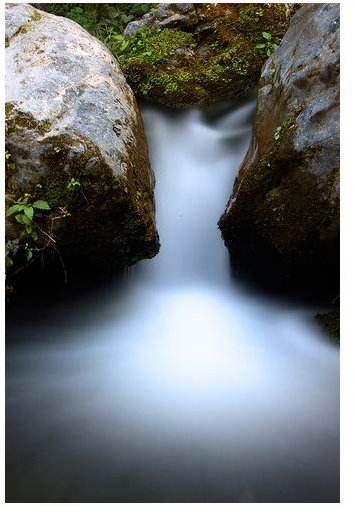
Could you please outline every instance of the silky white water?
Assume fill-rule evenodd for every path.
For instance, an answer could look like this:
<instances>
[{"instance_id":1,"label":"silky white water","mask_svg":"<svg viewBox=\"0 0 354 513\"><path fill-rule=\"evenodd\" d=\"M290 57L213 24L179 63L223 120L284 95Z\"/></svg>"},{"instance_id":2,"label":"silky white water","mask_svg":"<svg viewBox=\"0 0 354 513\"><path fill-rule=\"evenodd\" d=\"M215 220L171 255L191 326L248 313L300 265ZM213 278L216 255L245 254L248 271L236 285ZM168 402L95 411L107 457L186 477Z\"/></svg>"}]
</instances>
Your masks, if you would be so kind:
<instances>
[{"instance_id":1,"label":"silky white water","mask_svg":"<svg viewBox=\"0 0 354 513\"><path fill-rule=\"evenodd\" d=\"M255 101L248 100L226 113L210 119L199 110L176 113L143 106L143 115L156 181L157 222L161 241L160 255L139 264L131 271L123 287L113 282L93 295L68 297L63 304L29 304L8 322L7 377L7 501L150 502L208 502L259 501L329 502L338 500L339 416L339 351L311 321L317 310L258 295L231 279L228 258L217 224L229 196L236 171L245 154L250 138Z\"/></svg>"}]
</instances>

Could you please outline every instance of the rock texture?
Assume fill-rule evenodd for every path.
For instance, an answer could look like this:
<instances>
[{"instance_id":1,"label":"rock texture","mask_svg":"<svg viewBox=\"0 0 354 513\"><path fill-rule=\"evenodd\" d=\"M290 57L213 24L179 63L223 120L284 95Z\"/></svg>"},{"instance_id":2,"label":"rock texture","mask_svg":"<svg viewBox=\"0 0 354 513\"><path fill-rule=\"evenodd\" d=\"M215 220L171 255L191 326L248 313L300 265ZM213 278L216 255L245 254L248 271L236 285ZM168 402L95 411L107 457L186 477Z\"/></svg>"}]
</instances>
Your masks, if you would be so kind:
<instances>
[{"instance_id":1,"label":"rock texture","mask_svg":"<svg viewBox=\"0 0 354 513\"><path fill-rule=\"evenodd\" d=\"M94 261L102 266L109 265L119 267L132 264L143 258L150 258L157 253L159 246L154 217L154 177L149 163L147 146L141 119L134 96L123 75L117 62L104 45L71 20L47 14L27 4L8 4L6 10L6 146L15 165L7 173L7 196L10 205L26 192L32 201L39 199L47 201L51 208L50 218L38 217L38 223L50 222L57 245L63 254ZM20 237L23 227L11 216L12 223L9 229L9 238ZM63 211L71 215L63 217ZM70 187L73 181L79 184Z\"/></svg>"},{"instance_id":2,"label":"rock texture","mask_svg":"<svg viewBox=\"0 0 354 513\"><path fill-rule=\"evenodd\" d=\"M129 83L137 94L152 101L173 107L185 107L197 104L206 104L232 99L244 93L258 82L262 66L267 57L267 51L272 51L287 29L292 11L288 4L167 4L159 4L157 9L147 14L140 20L131 22L126 28L124 34L126 39L123 43L119 41L113 51L117 56Z\"/></svg>"},{"instance_id":3,"label":"rock texture","mask_svg":"<svg viewBox=\"0 0 354 513\"><path fill-rule=\"evenodd\" d=\"M225 212L219 222L221 231L234 263L244 260L271 276L279 276L324 286L332 284L338 287L339 257L339 4L309 4L304 6L295 14L280 46L266 64L262 72L258 94L258 101L252 140L235 182L232 194Z\"/></svg>"}]
</instances>

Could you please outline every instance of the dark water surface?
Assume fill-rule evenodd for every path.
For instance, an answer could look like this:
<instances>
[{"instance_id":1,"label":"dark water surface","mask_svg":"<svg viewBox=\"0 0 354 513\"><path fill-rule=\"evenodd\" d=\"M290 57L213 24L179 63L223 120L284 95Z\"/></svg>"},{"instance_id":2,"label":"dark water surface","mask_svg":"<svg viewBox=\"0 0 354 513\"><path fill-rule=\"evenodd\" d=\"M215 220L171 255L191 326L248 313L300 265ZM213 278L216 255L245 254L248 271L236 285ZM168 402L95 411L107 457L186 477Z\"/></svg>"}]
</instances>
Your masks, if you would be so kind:
<instances>
[{"instance_id":1,"label":"dark water surface","mask_svg":"<svg viewBox=\"0 0 354 513\"><path fill-rule=\"evenodd\" d=\"M37 296L33 289L28 299L11 306L8 311L7 332L6 439L7 461L7 502L331 502L339 500L339 356L337 347L331 344L310 320L317 309L262 296L231 280L227 254L216 225L230 192L234 174L249 144L255 101L249 100L218 117L211 118L196 110L176 114L144 106L143 113L156 178L157 217L162 246L159 256L136 266L125 280L112 279L110 283L86 294L68 293L64 301Z\"/></svg>"}]
</instances>

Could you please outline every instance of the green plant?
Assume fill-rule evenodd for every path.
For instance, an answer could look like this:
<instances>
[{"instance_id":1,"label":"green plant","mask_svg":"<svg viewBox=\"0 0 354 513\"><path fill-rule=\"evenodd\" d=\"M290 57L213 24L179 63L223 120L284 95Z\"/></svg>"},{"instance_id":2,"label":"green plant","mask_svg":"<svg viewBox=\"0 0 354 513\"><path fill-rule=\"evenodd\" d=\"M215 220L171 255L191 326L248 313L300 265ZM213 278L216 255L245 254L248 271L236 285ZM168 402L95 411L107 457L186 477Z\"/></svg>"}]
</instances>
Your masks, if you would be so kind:
<instances>
[{"instance_id":1,"label":"green plant","mask_svg":"<svg viewBox=\"0 0 354 513\"><path fill-rule=\"evenodd\" d=\"M256 8L256 6L251 6L240 9L239 20L241 24L245 23L249 23L253 21L258 22L259 22L260 18L264 16L264 10L260 8Z\"/></svg>"},{"instance_id":2,"label":"green plant","mask_svg":"<svg viewBox=\"0 0 354 513\"><path fill-rule=\"evenodd\" d=\"M256 48L261 51L262 54L268 57L270 57L274 52L278 45L280 41L278 37L274 38L270 33L266 32L262 32L262 35L265 41L256 45Z\"/></svg>"},{"instance_id":3,"label":"green plant","mask_svg":"<svg viewBox=\"0 0 354 513\"><path fill-rule=\"evenodd\" d=\"M81 187L81 183L76 179L75 178L71 178L68 183L66 189L67 187L67 190L71 191Z\"/></svg>"},{"instance_id":4,"label":"green plant","mask_svg":"<svg viewBox=\"0 0 354 513\"><path fill-rule=\"evenodd\" d=\"M279 140L281 136L282 126L278 126L275 131L274 136L274 138L276 141Z\"/></svg>"},{"instance_id":5,"label":"green plant","mask_svg":"<svg viewBox=\"0 0 354 513\"><path fill-rule=\"evenodd\" d=\"M110 46L112 51L116 56L123 67L133 61L145 62L154 65L167 63L179 48L184 48L193 49L196 45L192 34L178 30L166 28L153 30L149 28L145 28L135 33L127 39L120 37L112 40L117 44L112 43Z\"/></svg>"},{"instance_id":6,"label":"green plant","mask_svg":"<svg viewBox=\"0 0 354 513\"><path fill-rule=\"evenodd\" d=\"M6 149L5 151L5 157L6 169L9 171L13 172L16 170L16 166L12 159L12 155Z\"/></svg>"},{"instance_id":7,"label":"green plant","mask_svg":"<svg viewBox=\"0 0 354 513\"><path fill-rule=\"evenodd\" d=\"M112 4L107 3L95 4L80 3L76 4L68 3L41 4L41 9L53 14L66 17L78 23L96 37L109 46L111 42L112 37L121 34L128 23L133 20L140 17L153 9L157 5L148 3L144 4Z\"/></svg>"},{"instance_id":8,"label":"green plant","mask_svg":"<svg viewBox=\"0 0 354 513\"><path fill-rule=\"evenodd\" d=\"M5 260L7 273L12 269L14 262L12 257L19 251L21 254L25 254L26 263L15 270L11 275L16 274L32 263L50 246L58 255L63 268L66 283L67 279L65 266L53 236L53 224L57 220L70 216L70 214L65 207L59 207L54 213L46 200L33 198L27 193L17 200L6 210L6 216L11 217L15 220L17 224L23 228L19 235L19 239L11 240L7 241L5 248ZM42 189L41 185L37 183L36 190Z\"/></svg>"},{"instance_id":9,"label":"green plant","mask_svg":"<svg viewBox=\"0 0 354 513\"><path fill-rule=\"evenodd\" d=\"M33 202L30 201L31 195L26 194L20 198L6 210L6 215L9 217L13 216L20 225L23 225L24 229L21 235L31 237L32 240L37 241L38 239L38 227L35 218L42 215L44 211L49 211L50 207L46 201L42 200L37 200ZM29 255L28 261L32 257L32 253L29 251Z\"/></svg>"}]
</instances>

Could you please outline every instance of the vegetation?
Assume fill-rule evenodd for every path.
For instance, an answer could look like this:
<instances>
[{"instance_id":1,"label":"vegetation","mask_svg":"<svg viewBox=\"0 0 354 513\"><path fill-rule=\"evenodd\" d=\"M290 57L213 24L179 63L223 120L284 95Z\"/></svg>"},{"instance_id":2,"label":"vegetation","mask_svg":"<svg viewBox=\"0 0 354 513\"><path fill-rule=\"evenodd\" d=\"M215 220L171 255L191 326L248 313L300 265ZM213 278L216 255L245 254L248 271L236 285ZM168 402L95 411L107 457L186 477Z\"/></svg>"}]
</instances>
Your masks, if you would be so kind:
<instances>
[{"instance_id":1,"label":"vegetation","mask_svg":"<svg viewBox=\"0 0 354 513\"><path fill-rule=\"evenodd\" d=\"M123 3L116 4L102 3L98 4L72 3L51 3L45 4L35 4L38 8L53 14L66 17L76 22L100 40L109 45L117 34L121 34L127 24L131 21L144 15L157 5L156 4L142 3L141 4Z\"/></svg>"},{"instance_id":2,"label":"vegetation","mask_svg":"<svg viewBox=\"0 0 354 513\"><path fill-rule=\"evenodd\" d=\"M208 30L191 32L173 28L162 29L145 27L136 32L126 39L121 36L117 39L117 45L111 44L110 49L116 56L133 90L139 95L173 106L212 102L232 97L256 82L264 61L274 50L287 26L284 13L275 6L260 8L257 4L244 7L240 4L228 5L226 11L223 5L200 4L197 8L203 21Z\"/></svg>"},{"instance_id":3,"label":"vegetation","mask_svg":"<svg viewBox=\"0 0 354 513\"><path fill-rule=\"evenodd\" d=\"M33 195L26 193L21 197L16 200L8 199L12 204L6 209L6 216L17 226L16 231L18 235L17 239L8 240L5 246L6 266L6 271L7 275L12 269L14 264L13 256L17 255L18 260L21 261L21 256L25 254L26 264L18 266L14 274L25 268L40 256L50 246L59 256L63 265L63 262L53 237L53 228L54 222L70 215L65 208L61 208L54 212L46 200L40 199L36 199L37 191L41 191L42 186L37 184L35 193Z\"/></svg>"},{"instance_id":4,"label":"vegetation","mask_svg":"<svg viewBox=\"0 0 354 513\"><path fill-rule=\"evenodd\" d=\"M65 16L77 22L99 39L105 43L118 60L129 83L137 95L171 106L184 106L201 103L210 103L234 97L257 83L263 63L274 50L287 28L288 22L284 7L280 4L195 4L198 21L198 31L182 27L168 28L145 27L125 38L122 34L126 24L154 9L159 4L38 4L40 8L57 15Z\"/></svg>"},{"instance_id":5,"label":"vegetation","mask_svg":"<svg viewBox=\"0 0 354 513\"><path fill-rule=\"evenodd\" d=\"M270 57L273 53L277 47L280 42L280 38L276 37L274 38L270 33L266 32L262 32L262 37L266 40L262 43L258 43L256 46L257 49L261 51L262 54L268 57Z\"/></svg>"}]
</instances>

